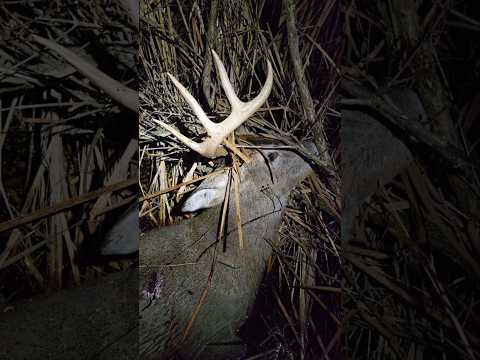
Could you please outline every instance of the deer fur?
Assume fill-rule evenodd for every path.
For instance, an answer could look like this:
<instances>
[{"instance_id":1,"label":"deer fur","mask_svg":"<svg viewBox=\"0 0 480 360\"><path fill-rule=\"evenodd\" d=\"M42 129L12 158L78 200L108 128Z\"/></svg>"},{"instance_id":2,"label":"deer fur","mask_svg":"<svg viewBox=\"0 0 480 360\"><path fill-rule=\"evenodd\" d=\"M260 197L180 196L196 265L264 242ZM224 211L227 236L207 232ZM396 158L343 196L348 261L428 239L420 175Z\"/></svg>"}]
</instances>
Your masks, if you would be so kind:
<instances>
[{"instance_id":1,"label":"deer fur","mask_svg":"<svg viewBox=\"0 0 480 360\"><path fill-rule=\"evenodd\" d=\"M179 224L156 229L140 236L140 255L139 307L140 317L139 341L140 359L167 359L175 354L187 359L233 359L243 354L244 349L235 333L247 318L255 299L257 291L263 276L266 263L272 254L272 246L278 235L279 226L287 204L289 194L292 188L312 173L312 169L301 157L291 150L270 149L253 152L251 162L240 167L240 203L242 224L245 243L243 250L239 248L238 235L235 218L235 206L232 192L229 203L228 222L225 241L217 241L218 224L221 217L221 207L217 204L222 201L226 183L224 174L212 178L202 184L184 205L187 209L209 207L197 216ZM185 330L205 290L206 295L186 336Z\"/></svg>"}]
</instances>

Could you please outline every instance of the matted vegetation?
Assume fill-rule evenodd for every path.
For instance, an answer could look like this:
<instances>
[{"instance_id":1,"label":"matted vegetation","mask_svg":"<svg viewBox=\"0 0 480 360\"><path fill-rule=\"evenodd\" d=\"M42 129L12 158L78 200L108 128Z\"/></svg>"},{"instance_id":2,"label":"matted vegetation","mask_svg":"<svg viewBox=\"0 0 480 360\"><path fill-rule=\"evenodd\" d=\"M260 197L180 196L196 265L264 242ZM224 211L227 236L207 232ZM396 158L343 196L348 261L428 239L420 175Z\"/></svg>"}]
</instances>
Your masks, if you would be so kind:
<instances>
[{"instance_id":1,"label":"matted vegetation","mask_svg":"<svg viewBox=\"0 0 480 360\"><path fill-rule=\"evenodd\" d=\"M237 131L237 142L244 145L248 135L261 135L289 146L299 147L302 140L313 138L320 147L329 141L328 153L315 159L318 171L294 191L270 265L269 272L256 309L260 331L246 328L244 335L251 345L251 359L275 358L282 359L298 359L338 358L341 315L339 302L340 290L339 283L340 269L338 249L339 233L339 208L338 183L332 163L337 162L339 115L333 108L338 80L336 62L341 52L339 9L334 0L321 3L305 1L297 3L296 24L290 30L290 36L297 36L300 51L295 59L305 73L303 94L299 89L289 46L288 16L281 2L231 1L160 2L141 8L140 77L141 83L140 157L142 202L141 207L142 227L161 226L181 221L182 216L174 208L195 185L179 186L222 168L225 164L206 160L196 155L156 124L154 120L171 124L198 141L205 133L165 73L170 72L188 89L215 122L230 114L230 106L218 82L209 49L214 49L225 64L235 89L242 100L253 99L266 78L266 59L270 60L274 70L274 86L267 103ZM310 96L310 115L304 105ZM327 162L332 166L328 170L324 166Z\"/></svg>"},{"instance_id":2,"label":"matted vegetation","mask_svg":"<svg viewBox=\"0 0 480 360\"><path fill-rule=\"evenodd\" d=\"M477 359L480 351L479 324L479 292L480 278L478 148L478 57L478 2L458 2L389 0L380 2L362 1L345 1L347 43L343 63L342 95L343 119L342 128L345 206L343 210L342 236L344 240L345 280L344 290L345 350L348 359Z\"/></svg>"},{"instance_id":3,"label":"matted vegetation","mask_svg":"<svg viewBox=\"0 0 480 360\"><path fill-rule=\"evenodd\" d=\"M126 13L116 2L107 2L102 5L94 1L54 1L45 6L38 6L37 2L7 1L0 4L0 81L1 85L0 120L0 257L0 290L9 302L40 292L64 287L104 272L104 268L92 262L100 241L111 220L108 215L112 210L130 201L136 193L134 186L137 175L137 117L117 105L56 54L34 40L32 34L51 39L73 51L111 76L136 88L135 60L137 39L135 29L126 25Z\"/></svg>"}]
</instances>

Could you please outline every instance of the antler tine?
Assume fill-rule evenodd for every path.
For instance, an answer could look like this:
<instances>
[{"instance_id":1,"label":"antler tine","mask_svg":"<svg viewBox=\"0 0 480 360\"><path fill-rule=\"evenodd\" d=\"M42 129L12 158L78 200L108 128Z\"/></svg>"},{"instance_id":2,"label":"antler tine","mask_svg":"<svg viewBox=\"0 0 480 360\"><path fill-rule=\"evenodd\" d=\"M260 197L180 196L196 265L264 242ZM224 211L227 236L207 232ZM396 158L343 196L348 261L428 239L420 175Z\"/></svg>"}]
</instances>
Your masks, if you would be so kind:
<instances>
[{"instance_id":1,"label":"antler tine","mask_svg":"<svg viewBox=\"0 0 480 360\"><path fill-rule=\"evenodd\" d=\"M196 100L188 91L174 76L169 73L167 74L176 87L187 102L207 132L208 136L213 136L216 134L216 130L215 126L216 124L209 120L207 116L201 107Z\"/></svg>"},{"instance_id":2,"label":"antler tine","mask_svg":"<svg viewBox=\"0 0 480 360\"><path fill-rule=\"evenodd\" d=\"M213 55L217 69L218 70L222 86L232 107L232 112L224 121L218 124L218 125L222 127L222 132L226 136L233 131L249 118L254 113L258 110L267 99L271 91L273 83L273 70L270 62L267 58L267 78L263 87L259 94L252 100L248 102L242 102L237 96L230 82L225 68L215 51L212 50Z\"/></svg>"},{"instance_id":3,"label":"antler tine","mask_svg":"<svg viewBox=\"0 0 480 360\"><path fill-rule=\"evenodd\" d=\"M204 142L200 143L198 143L190 139L182 134L177 130L171 126L161 121L154 119L152 119L153 121L168 131L184 144L194 151L205 156L204 154L206 153Z\"/></svg>"},{"instance_id":4,"label":"antler tine","mask_svg":"<svg viewBox=\"0 0 480 360\"><path fill-rule=\"evenodd\" d=\"M208 136L202 143L198 143L188 138L172 127L160 121L154 121L170 132L182 142L193 150L206 157L213 158L218 156L219 152L218 148L228 135L238 127L251 116L254 112L258 110L267 99L271 91L273 83L273 72L271 64L267 59L268 67L267 78L263 87L259 94L252 100L248 102L243 102L237 97L229 79L225 68L215 51L211 50L213 55L217 70L219 74L222 86L230 103L232 108L232 112L225 120L220 123L215 123L209 120L199 104L189 92L172 75L168 73L170 78L192 109L199 120L206 129Z\"/></svg>"},{"instance_id":5,"label":"antler tine","mask_svg":"<svg viewBox=\"0 0 480 360\"><path fill-rule=\"evenodd\" d=\"M217 70L218 71L222 86L232 108L232 112L237 109L240 109L242 103L240 99L236 95L232 85L228 77L228 75L223 63L222 62L216 52L212 49L212 53Z\"/></svg>"}]
</instances>

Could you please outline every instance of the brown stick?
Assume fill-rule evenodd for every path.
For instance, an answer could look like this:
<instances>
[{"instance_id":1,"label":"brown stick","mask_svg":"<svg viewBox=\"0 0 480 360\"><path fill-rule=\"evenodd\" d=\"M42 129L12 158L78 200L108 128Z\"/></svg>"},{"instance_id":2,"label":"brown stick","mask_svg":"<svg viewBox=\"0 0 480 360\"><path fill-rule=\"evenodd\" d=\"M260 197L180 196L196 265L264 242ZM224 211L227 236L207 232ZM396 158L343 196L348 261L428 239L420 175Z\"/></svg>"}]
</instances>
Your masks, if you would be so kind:
<instances>
[{"instance_id":1,"label":"brown stick","mask_svg":"<svg viewBox=\"0 0 480 360\"><path fill-rule=\"evenodd\" d=\"M137 92L127 87L105 74L70 50L60 45L53 41L36 35L32 35L33 40L52 50L62 57L67 61L99 88L103 90L112 98L116 101L134 112L138 112L139 97Z\"/></svg>"},{"instance_id":2,"label":"brown stick","mask_svg":"<svg viewBox=\"0 0 480 360\"><path fill-rule=\"evenodd\" d=\"M423 127L423 125L413 119L408 119L385 101L381 97L358 85L346 79L344 79L341 86L351 94L358 98L352 99L344 99L338 102L342 106L355 106L366 107L376 111L383 116L386 121L395 127L410 134L418 141L426 145L435 151L445 159L454 168L466 168L472 166L460 150L446 140L435 135Z\"/></svg>"},{"instance_id":3,"label":"brown stick","mask_svg":"<svg viewBox=\"0 0 480 360\"><path fill-rule=\"evenodd\" d=\"M65 201L47 208L40 209L29 214L20 216L14 219L1 223L0 224L0 233L20 226L58 213L92 200L106 193L118 191L134 185L138 183L138 178L135 177L102 188Z\"/></svg>"},{"instance_id":4,"label":"brown stick","mask_svg":"<svg viewBox=\"0 0 480 360\"><path fill-rule=\"evenodd\" d=\"M334 168L333 161L329 154L328 147L322 122L317 119L313 102L305 77L301 60L298 35L296 27L295 6L294 0L284 0L284 6L287 16L287 22L288 42L290 57L294 72L295 81L297 85L304 110L308 120L313 125L314 141L319 153L320 158Z\"/></svg>"}]
</instances>

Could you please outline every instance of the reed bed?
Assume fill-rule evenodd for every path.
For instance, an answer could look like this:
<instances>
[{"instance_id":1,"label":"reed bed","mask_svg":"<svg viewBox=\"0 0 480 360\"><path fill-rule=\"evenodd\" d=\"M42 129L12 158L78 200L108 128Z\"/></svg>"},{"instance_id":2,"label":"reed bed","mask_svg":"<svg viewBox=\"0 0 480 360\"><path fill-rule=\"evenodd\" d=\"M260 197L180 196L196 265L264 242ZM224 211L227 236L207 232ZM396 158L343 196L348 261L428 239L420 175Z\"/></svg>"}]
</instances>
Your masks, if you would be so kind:
<instances>
[{"instance_id":1,"label":"reed bed","mask_svg":"<svg viewBox=\"0 0 480 360\"><path fill-rule=\"evenodd\" d=\"M141 8L142 27L140 45L140 86L141 108L140 133L141 205L142 225L145 229L154 226L163 226L181 221L184 215L178 213L176 207L197 185L194 180L224 167L225 161L209 161L196 155L156 124L155 119L173 125L197 141L204 136L204 131L165 73L170 72L188 89L214 121L220 121L230 113L230 106L219 84L209 49L214 49L225 64L234 88L241 99L246 101L254 97L265 81L267 59L271 62L274 72L274 86L267 103L237 131L236 139L241 148L248 136L262 136L290 146L299 147L302 140L313 140L322 146L328 143L328 153L315 159L318 165L330 164L330 174L320 165L318 171L293 192L281 231L255 310L256 328L244 329L242 335L250 344L250 359L338 359L341 334L339 236L339 198L335 164L338 160L338 144L339 114L334 107L339 70L336 65L341 52L339 9L335 1L327 1L320 5L306 1L295 3L296 28L288 30L288 2L262 1L228 1L162 2ZM296 79L289 43L293 29L300 45L296 60L303 66L306 93L301 91ZM305 107L305 98L309 97L313 122Z\"/></svg>"},{"instance_id":2,"label":"reed bed","mask_svg":"<svg viewBox=\"0 0 480 360\"><path fill-rule=\"evenodd\" d=\"M5 298L10 302L41 292L54 290L80 283L83 279L104 273L108 269L96 264L95 259L101 239L114 217L115 209L129 201L136 193L135 188L138 166L137 118L113 102L60 57L34 40L32 34L54 39L109 75L135 88L136 84L136 66L135 61L137 40L134 29L126 25L126 14L116 3L108 2L105 7L93 1L53 1L42 7L36 2L8 1L0 4L0 81L1 85L0 118L0 227L0 281Z\"/></svg>"},{"instance_id":3,"label":"reed bed","mask_svg":"<svg viewBox=\"0 0 480 360\"><path fill-rule=\"evenodd\" d=\"M351 155L342 149L344 173L342 177L344 202L342 225L349 225L348 229L342 229L344 269L343 299L346 358L354 359L477 359L480 352L478 295L480 268L479 256L478 159L478 131L473 119L478 119L478 75L473 75L478 52L474 33L478 26L478 8L471 2L403 1L389 0L381 4L365 1L346 1L344 6L346 46L342 65L343 75L340 104L344 117L342 142L350 143ZM347 122L361 117L373 119L375 129L357 128ZM395 106L412 95L417 99L405 108ZM388 144L379 140L377 125L382 125L382 136L389 139ZM411 116L414 109L421 110L418 117Z\"/></svg>"}]
</instances>

